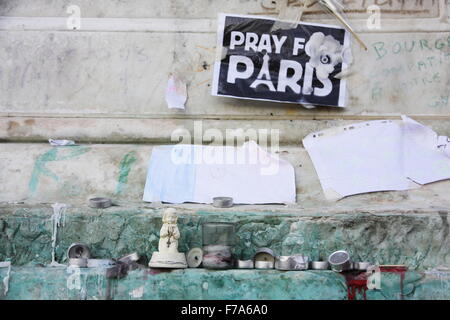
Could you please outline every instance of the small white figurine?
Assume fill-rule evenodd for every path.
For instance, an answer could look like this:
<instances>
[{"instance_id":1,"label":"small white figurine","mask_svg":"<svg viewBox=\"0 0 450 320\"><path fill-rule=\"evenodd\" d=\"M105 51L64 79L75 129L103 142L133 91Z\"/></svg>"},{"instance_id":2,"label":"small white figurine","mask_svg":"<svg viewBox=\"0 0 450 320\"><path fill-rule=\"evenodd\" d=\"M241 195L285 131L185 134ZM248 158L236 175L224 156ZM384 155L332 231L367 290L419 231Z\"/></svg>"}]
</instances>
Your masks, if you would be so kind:
<instances>
[{"instance_id":1,"label":"small white figurine","mask_svg":"<svg viewBox=\"0 0 450 320\"><path fill-rule=\"evenodd\" d=\"M173 208L169 208L164 211L162 222L163 220L163 225L160 231L160 237L158 249L159 251L153 253L148 267L157 268L187 268L185 253L178 252L178 240L180 237L180 233L177 224L177 217Z\"/></svg>"}]
</instances>

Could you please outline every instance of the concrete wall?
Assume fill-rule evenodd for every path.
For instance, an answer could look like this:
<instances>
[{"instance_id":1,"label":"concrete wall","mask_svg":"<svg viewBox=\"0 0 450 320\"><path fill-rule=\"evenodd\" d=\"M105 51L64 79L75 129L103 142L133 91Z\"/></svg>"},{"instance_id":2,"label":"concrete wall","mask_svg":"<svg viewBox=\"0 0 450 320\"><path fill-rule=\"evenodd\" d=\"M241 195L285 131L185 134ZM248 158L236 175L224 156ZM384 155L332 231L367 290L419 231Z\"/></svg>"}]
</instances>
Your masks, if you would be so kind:
<instances>
[{"instance_id":1,"label":"concrete wall","mask_svg":"<svg viewBox=\"0 0 450 320\"><path fill-rule=\"evenodd\" d=\"M441 134L450 136L449 115L449 83L450 45L449 6L444 0L410 1L402 5L395 1L381 2L381 30L368 30L366 6L380 1L345 1L348 9L345 13L370 49L366 53L355 42L352 48L355 61L348 76L348 107L344 109L319 107L309 110L295 105L214 97L210 95L216 39L216 14L220 12L280 16L280 10L269 1L179 1L26 1L1 1L0 9L0 142L24 142L12 153L13 144L2 144L0 149L2 190L0 201L47 201L57 199L68 202L78 201L94 193L110 193L114 188L122 156L132 149L147 150L131 168L130 175L140 175L139 182L128 187L134 191L121 195L131 201L139 201L150 148L132 147L116 155L104 156L101 146L88 146L89 165L82 164L82 154L65 163L65 170L57 170L58 161L50 161L44 167L61 172L46 182L34 184L33 171L50 150L44 146L30 143L44 142L49 138L70 138L82 143L143 143L154 144L169 143L171 132L185 127L192 132L194 121L202 121L203 128L272 128L281 130L281 143L295 149L307 165L297 168L299 199L321 197L316 175L301 145L301 139L311 131L361 120L391 117L407 114L430 125ZM172 71L187 80L189 97L185 112L167 109L164 96L167 78ZM331 16L322 13L317 4L305 11L303 20L337 24ZM81 28L77 30L67 29L68 7L75 4L81 9ZM80 190L73 200L73 193L57 193L62 184ZM287 17L300 7L290 0L283 17ZM426 186L424 192L432 192L440 187ZM89 171L89 183L81 174ZM309 181L313 181L313 188L308 187ZM299 159L287 156L292 162ZM118 150L114 144L109 150ZM83 188L87 183L93 187Z\"/></svg>"}]
</instances>

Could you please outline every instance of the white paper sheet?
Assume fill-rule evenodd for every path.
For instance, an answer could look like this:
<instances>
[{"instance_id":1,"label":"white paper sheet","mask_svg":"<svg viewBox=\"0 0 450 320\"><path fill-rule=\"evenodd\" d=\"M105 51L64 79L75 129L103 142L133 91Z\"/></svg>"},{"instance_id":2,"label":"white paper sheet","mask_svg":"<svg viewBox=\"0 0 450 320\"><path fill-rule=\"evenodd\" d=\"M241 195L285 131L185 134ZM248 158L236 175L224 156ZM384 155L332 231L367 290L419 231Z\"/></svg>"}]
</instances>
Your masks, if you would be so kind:
<instances>
[{"instance_id":1,"label":"white paper sheet","mask_svg":"<svg viewBox=\"0 0 450 320\"><path fill-rule=\"evenodd\" d=\"M402 160L399 156L402 151L402 131L397 122L380 120L355 124L348 126L335 128L308 135L303 141L304 145L310 156L320 180L326 198L332 200L355 194L386 190L407 190L410 186L409 180L404 176Z\"/></svg>"},{"instance_id":2,"label":"white paper sheet","mask_svg":"<svg viewBox=\"0 0 450 320\"><path fill-rule=\"evenodd\" d=\"M450 144L447 137L439 136L431 129L407 117L402 117L404 128L404 151L405 175L412 180L422 185L433 182L446 179L450 179Z\"/></svg>"},{"instance_id":3,"label":"white paper sheet","mask_svg":"<svg viewBox=\"0 0 450 320\"><path fill-rule=\"evenodd\" d=\"M378 191L405 190L419 187L419 185L450 178L450 154L447 149L448 141L447 137L438 137L434 131L407 117L402 117L402 121L381 120L359 123L330 129L308 135L303 141L304 145L312 160L327 199L334 200L350 195Z\"/></svg>"},{"instance_id":4,"label":"white paper sheet","mask_svg":"<svg viewBox=\"0 0 450 320\"><path fill-rule=\"evenodd\" d=\"M238 148L228 147L189 145L163 146L154 148L149 166L143 200L150 202L160 201L172 203L194 202L199 203L212 203L213 197L223 196L232 197L235 204L292 203L296 200L295 174L292 165L276 156L268 153L251 141Z\"/></svg>"}]
</instances>

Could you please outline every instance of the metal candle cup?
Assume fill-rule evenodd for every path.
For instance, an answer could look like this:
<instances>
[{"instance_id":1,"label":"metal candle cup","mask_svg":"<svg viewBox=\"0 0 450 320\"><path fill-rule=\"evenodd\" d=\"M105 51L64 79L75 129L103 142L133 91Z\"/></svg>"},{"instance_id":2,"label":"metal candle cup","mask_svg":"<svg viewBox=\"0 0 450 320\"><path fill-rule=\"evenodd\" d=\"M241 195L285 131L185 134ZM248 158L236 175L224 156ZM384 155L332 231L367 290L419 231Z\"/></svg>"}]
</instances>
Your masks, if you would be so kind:
<instances>
[{"instance_id":1,"label":"metal candle cup","mask_svg":"<svg viewBox=\"0 0 450 320\"><path fill-rule=\"evenodd\" d=\"M292 270L292 263L290 257L291 256L277 256L275 262L275 268L279 270Z\"/></svg>"},{"instance_id":2,"label":"metal candle cup","mask_svg":"<svg viewBox=\"0 0 450 320\"><path fill-rule=\"evenodd\" d=\"M69 259L72 258L78 258L89 259L91 256L90 250L88 246L82 243L75 243L71 244L67 251L67 256Z\"/></svg>"},{"instance_id":3,"label":"metal candle cup","mask_svg":"<svg viewBox=\"0 0 450 320\"><path fill-rule=\"evenodd\" d=\"M255 261L255 263L254 264L256 269L273 269L274 267L274 262L270 261Z\"/></svg>"},{"instance_id":4,"label":"metal candle cup","mask_svg":"<svg viewBox=\"0 0 450 320\"><path fill-rule=\"evenodd\" d=\"M342 250L334 252L329 256L328 261L330 264L333 271L340 272L351 270L353 268L353 264L350 260L350 256L349 256L348 252L344 251L345 250Z\"/></svg>"},{"instance_id":5,"label":"metal candle cup","mask_svg":"<svg viewBox=\"0 0 450 320\"><path fill-rule=\"evenodd\" d=\"M309 265L311 270L326 270L330 269L330 264L326 261L311 261Z\"/></svg>"},{"instance_id":6,"label":"metal candle cup","mask_svg":"<svg viewBox=\"0 0 450 320\"><path fill-rule=\"evenodd\" d=\"M82 268L84 268L88 266L88 259L82 258L69 258L69 262L68 260L70 266L74 266Z\"/></svg>"},{"instance_id":7,"label":"metal candle cup","mask_svg":"<svg viewBox=\"0 0 450 320\"><path fill-rule=\"evenodd\" d=\"M239 269L252 269L254 268L254 264L253 260L237 260L236 263L236 267Z\"/></svg>"}]
</instances>

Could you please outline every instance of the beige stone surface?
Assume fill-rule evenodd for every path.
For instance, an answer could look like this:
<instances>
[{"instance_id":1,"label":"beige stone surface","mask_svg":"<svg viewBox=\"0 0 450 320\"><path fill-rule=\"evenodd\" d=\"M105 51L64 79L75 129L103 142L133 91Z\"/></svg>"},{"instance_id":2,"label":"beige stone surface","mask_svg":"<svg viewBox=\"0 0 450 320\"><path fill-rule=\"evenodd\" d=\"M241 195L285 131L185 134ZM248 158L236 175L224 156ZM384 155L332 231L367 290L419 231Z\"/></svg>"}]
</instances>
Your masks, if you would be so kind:
<instances>
[{"instance_id":1,"label":"beige stone surface","mask_svg":"<svg viewBox=\"0 0 450 320\"><path fill-rule=\"evenodd\" d=\"M214 17L218 9L224 12L272 15L279 15L279 6L284 0L193 0L189 1L177 0L135 0L131 1L115 0L79 0L75 3L70 0L33 0L31 4L28 0L15 0L13 1L1 1L0 8L3 16L22 16L26 17L45 16L56 16L63 17L67 16L66 8L71 5L76 4L82 8L82 15L87 17L110 18L120 18L124 17L139 18L157 17L159 18L176 17L199 18ZM439 17L441 0L421 0L401 1L389 0L385 1L371 0L343 0L345 14L350 17L355 18L367 16L367 7L376 4L380 6L381 12L391 18L404 18L413 17L426 18ZM284 1L288 3L288 10L296 10L305 3L313 3L306 10L306 15L316 18L326 16L319 5L315 1L297 0Z\"/></svg>"},{"instance_id":2,"label":"beige stone surface","mask_svg":"<svg viewBox=\"0 0 450 320\"><path fill-rule=\"evenodd\" d=\"M165 115L179 117L185 114L199 117L210 116L277 116L318 115L332 118L359 115L448 115L449 103L450 32L428 33L363 34L369 48L367 53L354 44L353 51L355 61L348 76L348 101L346 109L319 107L310 111L296 105L210 96L214 57L215 34L184 33L60 32L34 31L2 31L0 35L0 43L6 43L0 49L0 60L2 64L0 76L0 115L44 115L59 116L110 115L128 117L148 117ZM168 77L171 72L180 74L188 84L188 100L185 113L177 110L168 110L164 96Z\"/></svg>"},{"instance_id":3,"label":"beige stone surface","mask_svg":"<svg viewBox=\"0 0 450 320\"><path fill-rule=\"evenodd\" d=\"M400 1L384 1L381 5L381 30L369 30L366 24L367 6L377 1L348 0L346 14L369 48L366 53L353 43L354 63L347 78L349 99L347 109L325 108L307 109L295 105L214 97L210 95L216 39L216 15L221 12L278 16L280 11L266 0L230 0L160 1L154 0L76 1L81 11L81 30L67 30L67 7L73 3L68 0L0 1L0 202L24 201L34 203L55 201L82 203L91 195L109 195L120 201L141 201L147 165L153 145L169 143L172 133L185 129L193 135L195 123L201 123L203 130L216 129L223 133L227 129L278 129L280 134L281 154L296 167L298 206L305 208L363 207L367 205L391 205L396 208L448 207L448 182L440 182L410 192L387 192L356 196L333 203L325 202L319 181L309 158L301 144L301 139L311 132L334 126L372 119L393 118L406 114L436 130L439 134L450 136L450 43L449 5L447 0L412 1L402 5ZM179 74L188 84L188 100L185 111L169 110L164 100L164 91L170 72ZM69 149L54 151L46 142L48 138L71 139L84 144L73 153ZM315 5L304 14L305 21L339 24ZM126 155L128 160L133 159L126 184L118 185L121 163ZM288 14L295 13L301 1L289 1Z\"/></svg>"},{"instance_id":4,"label":"beige stone surface","mask_svg":"<svg viewBox=\"0 0 450 320\"><path fill-rule=\"evenodd\" d=\"M99 196L107 196L119 201L141 203L152 146L147 145L109 144L88 144L75 147L52 147L47 144L34 143L30 144L7 143L1 145L0 154L0 176L2 180L0 187L0 202L14 202L37 203L62 202L79 205L87 202L90 197ZM325 201L319 181L307 152L302 147L281 146L279 150L280 156L291 163L295 169L297 192L297 208L350 208L361 208L384 205L397 206L399 210L415 208L433 208L439 210L450 206L448 195L449 181L439 182L424 186L420 189L403 192L381 192L350 197L336 202ZM127 171L126 179L123 179L123 171ZM266 206L260 206L262 210Z\"/></svg>"}]
</instances>

